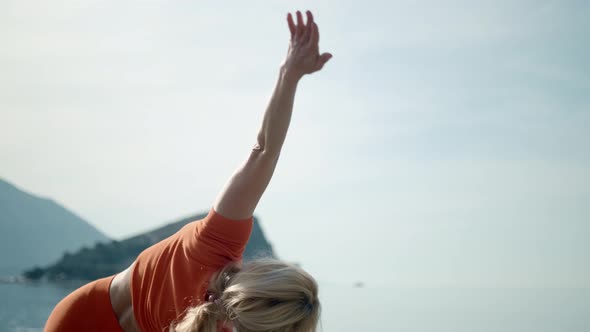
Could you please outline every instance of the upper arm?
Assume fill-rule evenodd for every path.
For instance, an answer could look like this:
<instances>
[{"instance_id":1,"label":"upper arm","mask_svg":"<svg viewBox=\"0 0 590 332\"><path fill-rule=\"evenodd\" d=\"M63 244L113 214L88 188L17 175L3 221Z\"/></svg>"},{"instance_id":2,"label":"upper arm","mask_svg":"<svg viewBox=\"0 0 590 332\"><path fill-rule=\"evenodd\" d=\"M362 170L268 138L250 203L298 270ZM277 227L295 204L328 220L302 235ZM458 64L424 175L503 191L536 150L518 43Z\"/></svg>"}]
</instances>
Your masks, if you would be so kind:
<instances>
[{"instance_id":1,"label":"upper arm","mask_svg":"<svg viewBox=\"0 0 590 332\"><path fill-rule=\"evenodd\" d=\"M244 251L250 236L253 225L253 217L237 220L227 218L219 214L212 208L206 217L199 221L189 224L181 237L181 242L186 254L184 256L189 257L194 261L215 269L221 268L231 261L236 261L240 259Z\"/></svg>"},{"instance_id":2,"label":"upper arm","mask_svg":"<svg viewBox=\"0 0 590 332\"><path fill-rule=\"evenodd\" d=\"M227 218L237 220L248 218L252 216L257 205L271 179L279 157L279 153L268 153L263 150L257 150L253 149L247 160L235 171L217 197L213 207L217 213Z\"/></svg>"}]
</instances>

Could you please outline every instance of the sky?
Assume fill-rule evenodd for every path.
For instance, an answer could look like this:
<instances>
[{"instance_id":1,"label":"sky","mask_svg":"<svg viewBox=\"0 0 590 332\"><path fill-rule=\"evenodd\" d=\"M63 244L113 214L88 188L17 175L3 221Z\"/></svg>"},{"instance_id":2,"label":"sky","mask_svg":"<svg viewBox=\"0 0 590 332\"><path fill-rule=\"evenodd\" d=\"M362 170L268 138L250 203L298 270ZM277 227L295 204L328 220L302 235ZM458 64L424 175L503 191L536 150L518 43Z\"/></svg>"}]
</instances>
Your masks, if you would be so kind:
<instances>
[{"instance_id":1,"label":"sky","mask_svg":"<svg viewBox=\"0 0 590 332\"><path fill-rule=\"evenodd\" d=\"M51 198L75 212L109 236L120 239L207 209L233 170L246 158L253 144L288 45L287 11L312 9L321 32L320 51L335 55L321 72L305 77L299 85L291 127L275 175L256 211L265 232L281 258L300 263L320 281L347 284L362 281L370 285L415 287L590 287L590 130L590 47L588 42L590 3L583 1L297 1L89 1L57 0L53 2L0 0L0 177L28 191Z\"/></svg>"}]
</instances>

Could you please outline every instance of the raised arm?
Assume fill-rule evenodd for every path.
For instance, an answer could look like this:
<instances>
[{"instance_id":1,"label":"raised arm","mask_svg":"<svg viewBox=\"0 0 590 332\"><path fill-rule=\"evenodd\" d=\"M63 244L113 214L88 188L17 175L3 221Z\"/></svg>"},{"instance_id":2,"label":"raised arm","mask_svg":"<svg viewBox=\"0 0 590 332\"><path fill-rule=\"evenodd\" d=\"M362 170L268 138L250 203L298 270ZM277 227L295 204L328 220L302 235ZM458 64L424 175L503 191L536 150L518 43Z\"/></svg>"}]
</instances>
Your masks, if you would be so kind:
<instances>
[{"instance_id":1,"label":"raised arm","mask_svg":"<svg viewBox=\"0 0 590 332\"><path fill-rule=\"evenodd\" d=\"M289 127L297 85L303 76L321 70L324 65L333 55L327 53L319 54L319 31L311 12L307 11L307 24L304 24L302 14L298 10L297 15L297 22L295 23L291 14L287 16L288 25L291 35L287 57L280 68L278 80L264 116L262 124L257 138L257 142L244 163L232 175L218 196L214 204L215 211L229 219L239 220L251 217L273 174Z\"/></svg>"}]
</instances>

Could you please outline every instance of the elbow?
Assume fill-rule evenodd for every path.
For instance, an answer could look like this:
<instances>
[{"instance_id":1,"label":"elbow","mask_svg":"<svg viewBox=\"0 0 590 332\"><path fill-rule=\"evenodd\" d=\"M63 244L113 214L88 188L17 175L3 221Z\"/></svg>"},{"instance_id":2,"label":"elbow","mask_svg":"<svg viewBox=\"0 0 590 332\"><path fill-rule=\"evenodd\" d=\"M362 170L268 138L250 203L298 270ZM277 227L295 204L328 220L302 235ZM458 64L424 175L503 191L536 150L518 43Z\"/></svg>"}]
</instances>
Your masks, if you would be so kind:
<instances>
[{"instance_id":1,"label":"elbow","mask_svg":"<svg viewBox=\"0 0 590 332\"><path fill-rule=\"evenodd\" d=\"M272 141L267 141L266 136L262 131L257 138L257 142L252 149L252 153L258 154L263 157L266 158L278 157L280 153L281 149L281 144L268 144Z\"/></svg>"},{"instance_id":2,"label":"elbow","mask_svg":"<svg viewBox=\"0 0 590 332\"><path fill-rule=\"evenodd\" d=\"M262 132L258 135L256 144L253 146L252 150L255 152L263 152L266 148L266 138L263 132Z\"/></svg>"},{"instance_id":3,"label":"elbow","mask_svg":"<svg viewBox=\"0 0 590 332\"><path fill-rule=\"evenodd\" d=\"M255 158L261 160L278 160L278 158L280 154L280 149L267 146L261 146L261 145L257 143L252 150L251 155Z\"/></svg>"}]
</instances>

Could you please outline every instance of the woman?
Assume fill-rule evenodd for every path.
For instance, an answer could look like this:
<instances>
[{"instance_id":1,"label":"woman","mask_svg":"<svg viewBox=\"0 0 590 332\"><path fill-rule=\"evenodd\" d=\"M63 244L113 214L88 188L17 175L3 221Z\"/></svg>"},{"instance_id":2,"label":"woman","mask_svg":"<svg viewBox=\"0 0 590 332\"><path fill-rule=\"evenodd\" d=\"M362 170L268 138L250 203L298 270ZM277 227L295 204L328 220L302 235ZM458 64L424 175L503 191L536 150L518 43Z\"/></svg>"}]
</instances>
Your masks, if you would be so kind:
<instances>
[{"instance_id":1,"label":"woman","mask_svg":"<svg viewBox=\"0 0 590 332\"><path fill-rule=\"evenodd\" d=\"M257 141L245 163L235 172L217 198L207 217L187 225L172 236L145 250L128 269L114 276L98 280L84 286L70 294L55 307L46 324L45 331L197 331L201 332L228 331L315 331L319 315L319 303L316 283L312 277L296 266L274 260L257 260L240 266L239 262L249 237L253 222L252 215L273 174L289 126L297 84L304 75L319 71L332 56L328 53L318 54L319 32L311 12L307 12L307 24L298 10L296 22L289 13L287 19L291 35L290 45L286 59L280 69L279 78L264 117Z\"/></svg>"}]
</instances>

